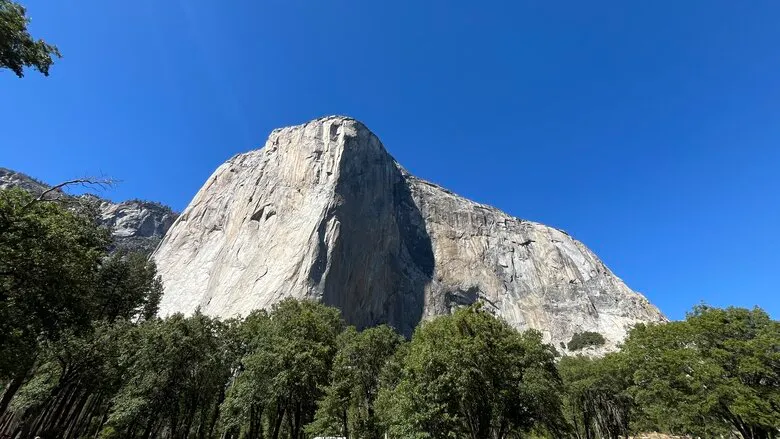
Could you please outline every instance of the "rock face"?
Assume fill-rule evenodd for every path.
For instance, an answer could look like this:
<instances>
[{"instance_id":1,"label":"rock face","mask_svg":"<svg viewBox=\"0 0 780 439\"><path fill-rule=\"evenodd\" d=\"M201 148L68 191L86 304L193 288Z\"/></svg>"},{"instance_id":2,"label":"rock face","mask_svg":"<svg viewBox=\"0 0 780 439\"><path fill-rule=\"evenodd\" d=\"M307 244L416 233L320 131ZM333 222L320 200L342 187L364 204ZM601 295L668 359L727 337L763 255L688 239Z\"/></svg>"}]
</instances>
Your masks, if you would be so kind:
<instances>
[{"instance_id":1,"label":"rock face","mask_svg":"<svg viewBox=\"0 0 780 439\"><path fill-rule=\"evenodd\" d=\"M557 347L569 341L575 332L598 331L608 340L603 350L613 349L634 323L665 320L661 313L642 296L632 291L584 246L561 230L510 216L494 208L464 199L445 189L409 175L386 151L377 137L361 123L346 117L327 117L302 125L273 131L264 148L233 157L214 172L167 234L153 256L165 286L160 314L191 313L198 307L207 314L226 317L246 314L255 309L268 307L286 297L315 299L340 308L347 322L362 327L386 322L408 335L423 318L450 313L454 308L481 301L485 307L519 329L536 328Z\"/></svg>"},{"instance_id":2,"label":"rock face","mask_svg":"<svg viewBox=\"0 0 780 439\"><path fill-rule=\"evenodd\" d=\"M132 200L116 203L101 198L94 195L84 195L77 197L73 197L58 191L51 195L52 198L63 197L93 204L98 208L100 223L111 230L115 249L138 251L151 254L167 231L178 216L168 207L158 203L139 200ZM38 195L52 187L48 185L24 174L4 168L0 168L0 189L16 187L23 189Z\"/></svg>"},{"instance_id":3,"label":"rock face","mask_svg":"<svg viewBox=\"0 0 780 439\"><path fill-rule=\"evenodd\" d=\"M5 168L0 167L0 189L15 188L19 188L38 195L52 187L25 174Z\"/></svg>"},{"instance_id":4,"label":"rock face","mask_svg":"<svg viewBox=\"0 0 780 439\"><path fill-rule=\"evenodd\" d=\"M111 229L115 244L118 249L132 250L151 254L178 216L168 207L158 203L139 200L131 200L118 203L102 200L99 205L101 223Z\"/></svg>"}]
</instances>

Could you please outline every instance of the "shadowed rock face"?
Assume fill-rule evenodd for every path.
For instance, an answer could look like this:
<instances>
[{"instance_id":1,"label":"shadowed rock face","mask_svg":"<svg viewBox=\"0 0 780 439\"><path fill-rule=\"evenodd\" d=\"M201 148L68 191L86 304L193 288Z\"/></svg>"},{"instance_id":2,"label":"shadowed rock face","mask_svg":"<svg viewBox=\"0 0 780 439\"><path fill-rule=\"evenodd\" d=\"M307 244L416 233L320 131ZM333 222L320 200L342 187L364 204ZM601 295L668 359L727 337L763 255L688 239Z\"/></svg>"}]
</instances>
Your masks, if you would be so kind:
<instances>
[{"instance_id":1,"label":"shadowed rock face","mask_svg":"<svg viewBox=\"0 0 780 439\"><path fill-rule=\"evenodd\" d=\"M160 313L192 312L199 307L207 314L222 316L245 315L254 309L268 307L286 297L309 298L339 307L349 323L362 327L386 322L408 335L421 319L447 313L477 301L519 329L535 328L558 347L577 332L595 331L607 338L607 351L624 338L627 329L634 323L665 320L658 310L642 296L632 291L584 246L560 230L512 217L494 208L469 201L438 186L411 176L390 157L376 136L357 120L341 117L329 117L272 132L264 148L236 156L218 168L167 234L153 256L166 286Z\"/></svg>"},{"instance_id":2,"label":"shadowed rock face","mask_svg":"<svg viewBox=\"0 0 780 439\"><path fill-rule=\"evenodd\" d=\"M94 195L83 195L76 198L57 190L46 198L60 198L93 204L98 210L98 219L100 224L110 229L112 233L114 249L139 251L150 255L178 216L169 207L153 202L138 200L132 200L116 203L101 198ZM0 189L17 187L38 195L51 188L48 184L36 180L22 173L0 167Z\"/></svg>"},{"instance_id":3,"label":"shadowed rock face","mask_svg":"<svg viewBox=\"0 0 780 439\"><path fill-rule=\"evenodd\" d=\"M330 124L333 142L343 142L343 151L336 172L338 174L333 197L318 228L320 239L315 267L323 269L312 271L310 278L315 285L315 295L320 295L323 302L341 309L346 320L359 327L371 326L379 322L387 322L409 335L422 317L425 287L430 281L434 265L432 248L419 212L405 183L404 177L377 139L362 124L344 125Z\"/></svg>"}]
</instances>

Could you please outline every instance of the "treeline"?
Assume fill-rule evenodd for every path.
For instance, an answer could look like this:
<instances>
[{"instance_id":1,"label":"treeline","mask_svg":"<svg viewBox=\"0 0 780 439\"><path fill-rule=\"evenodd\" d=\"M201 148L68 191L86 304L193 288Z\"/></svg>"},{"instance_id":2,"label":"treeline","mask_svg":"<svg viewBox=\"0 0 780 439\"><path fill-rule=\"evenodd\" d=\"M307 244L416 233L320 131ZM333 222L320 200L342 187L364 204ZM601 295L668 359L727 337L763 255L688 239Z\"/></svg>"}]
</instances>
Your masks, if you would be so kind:
<instances>
[{"instance_id":1,"label":"treeline","mask_svg":"<svg viewBox=\"0 0 780 439\"><path fill-rule=\"evenodd\" d=\"M518 332L477 305L422 323L408 341L385 325L360 331L346 325L337 309L307 301L285 300L268 311L257 311L242 319L219 320L202 315L155 317L162 289L153 266L144 255L108 253L109 235L97 223L90 208L36 200L21 190L0 191L0 384L3 390L0 411L0 438L308 438L319 436L414 438L621 438L639 432L654 431L710 437L777 438L780 421L780 324L758 309L696 307L683 322L634 327L620 352L597 359L561 356L535 331ZM573 342L577 345L598 345L598 336L586 333Z\"/></svg>"},{"instance_id":2,"label":"treeline","mask_svg":"<svg viewBox=\"0 0 780 439\"><path fill-rule=\"evenodd\" d=\"M694 308L684 321L653 325L638 325L631 331L620 351L598 359L575 357L562 358L557 366L564 385L564 410L566 417L578 438L620 438L631 433L653 431L707 438L735 437L750 438L780 438L780 322L772 320L763 310L735 308L719 309L701 305Z\"/></svg>"}]
</instances>

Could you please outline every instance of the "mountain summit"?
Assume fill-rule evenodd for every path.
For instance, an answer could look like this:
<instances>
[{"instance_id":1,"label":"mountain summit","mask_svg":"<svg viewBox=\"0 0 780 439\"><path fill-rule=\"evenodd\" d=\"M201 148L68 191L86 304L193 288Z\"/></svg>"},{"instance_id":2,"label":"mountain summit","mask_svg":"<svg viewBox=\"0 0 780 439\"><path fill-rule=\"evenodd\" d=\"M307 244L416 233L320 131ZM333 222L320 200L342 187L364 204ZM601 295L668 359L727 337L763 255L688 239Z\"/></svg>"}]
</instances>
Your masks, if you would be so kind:
<instances>
[{"instance_id":1,"label":"mountain summit","mask_svg":"<svg viewBox=\"0 0 780 439\"><path fill-rule=\"evenodd\" d=\"M262 149L234 156L215 171L165 236L153 256L165 286L160 314L203 312L221 317L244 315L255 309L268 307L286 297L315 299L340 308L348 323L363 327L386 322L408 335L422 319L451 312L454 308L478 302L519 329L534 328L542 332L546 340L559 347L581 331L597 332L605 336L607 351L623 340L631 324L666 320L641 294L632 291L587 248L561 230L510 216L494 208L465 199L439 186L411 176L388 153L379 140L362 122L334 115L297 126L274 130Z\"/></svg>"}]
</instances>

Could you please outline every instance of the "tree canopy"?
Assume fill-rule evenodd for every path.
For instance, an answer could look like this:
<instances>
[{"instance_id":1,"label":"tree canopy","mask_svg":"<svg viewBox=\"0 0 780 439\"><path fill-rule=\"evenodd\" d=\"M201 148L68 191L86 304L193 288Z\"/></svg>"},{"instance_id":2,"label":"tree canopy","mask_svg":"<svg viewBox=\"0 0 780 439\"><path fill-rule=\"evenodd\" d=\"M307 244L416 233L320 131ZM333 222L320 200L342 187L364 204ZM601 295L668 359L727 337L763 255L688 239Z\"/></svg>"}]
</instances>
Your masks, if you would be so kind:
<instances>
[{"instance_id":1,"label":"tree canopy","mask_svg":"<svg viewBox=\"0 0 780 439\"><path fill-rule=\"evenodd\" d=\"M360 330L346 325L337 309L309 300L284 299L269 310L258 310L243 318L220 319L200 314L156 317L162 286L153 264L145 255L109 251L109 233L99 226L90 206L63 204L62 200L37 199L20 190L0 190L0 384L3 388L0 411L0 436L14 438L145 438L300 439L327 435L351 438L542 438L615 439L650 431L704 437L740 437L744 439L777 439L780 435L780 324L760 309L695 307L684 321L635 326L619 351L597 358L560 356L536 331L519 331L477 304L422 323L408 342L387 325ZM598 333L575 335L572 348L598 344Z\"/></svg>"},{"instance_id":2,"label":"tree canopy","mask_svg":"<svg viewBox=\"0 0 780 439\"><path fill-rule=\"evenodd\" d=\"M98 339L106 343L105 334L110 332L104 325L119 321L148 319L156 313L161 293L161 286L153 263L138 254L108 254L109 232L98 226L94 212L83 206L74 207L63 205L59 200L39 200L21 189L0 190L0 353L0 381L5 384L0 406L0 413L18 418L21 422L15 429L24 436L27 428L49 431L67 428L65 418L51 416L66 409L62 405L85 403L91 392L97 391L86 383L105 382L94 375L105 358L97 353L108 344L96 344ZM11 408L11 401L24 384L25 387Z\"/></svg>"},{"instance_id":3,"label":"tree canopy","mask_svg":"<svg viewBox=\"0 0 780 439\"><path fill-rule=\"evenodd\" d=\"M603 346L606 341L600 333L588 331L575 333L567 345L568 351L577 351L589 347L594 347Z\"/></svg>"},{"instance_id":4,"label":"tree canopy","mask_svg":"<svg viewBox=\"0 0 780 439\"><path fill-rule=\"evenodd\" d=\"M108 233L99 229L89 217L71 212L57 203L36 203L31 195L21 190L2 190L0 194L0 353L0 379L12 381L11 388L18 388L34 361L40 339L54 339L64 330L70 328L85 328L93 312L90 297L95 288L101 260L108 242ZM6 391L0 403L0 410L6 410L11 392Z\"/></svg>"},{"instance_id":5,"label":"tree canopy","mask_svg":"<svg viewBox=\"0 0 780 439\"><path fill-rule=\"evenodd\" d=\"M624 364L618 356L611 354L601 359L594 359L581 356L561 358L558 367L564 384L563 399L564 413L576 437L586 439L602 438L617 439L628 435L631 431L631 423L634 410L633 401L627 393L629 383Z\"/></svg>"},{"instance_id":6,"label":"tree canopy","mask_svg":"<svg viewBox=\"0 0 780 439\"><path fill-rule=\"evenodd\" d=\"M307 428L312 434L373 439L380 439L384 431L377 412L376 402L382 383L382 376L404 339L391 328L385 325L358 332L354 327L350 327L340 335L337 341L338 347L331 372L330 383L326 388L324 395L319 402L314 422Z\"/></svg>"},{"instance_id":7,"label":"tree canopy","mask_svg":"<svg viewBox=\"0 0 780 439\"><path fill-rule=\"evenodd\" d=\"M27 27L30 21L26 14L26 10L22 5L10 0L0 0L0 68L10 69L19 77L24 77L24 68L34 68L47 77L55 58L62 57L57 47L48 43L41 39L35 40L28 31Z\"/></svg>"},{"instance_id":8,"label":"tree canopy","mask_svg":"<svg viewBox=\"0 0 780 439\"><path fill-rule=\"evenodd\" d=\"M780 323L772 320L763 310L736 308L719 309L698 305L688 316L686 320L662 325L637 325L626 341L622 353L633 369L632 382L628 390L635 400L648 427L655 427L672 432L709 436L733 429L737 431L745 438L777 438L780 424Z\"/></svg>"},{"instance_id":9,"label":"tree canopy","mask_svg":"<svg viewBox=\"0 0 780 439\"><path fill-rule=\"evenodd\" d=\"M303 436L305 425L313 421L317 402L324 394L337 348L337 340L344 327L339 311L315 302L287 299L275 305L270 313L258 312L249 316L245 323L252 329L244 332L244 353L238 365L239 372L229 389L225 399L222 423L228 437L261 438L267 431L268 437L276 439L282 435L296 439Z\"/></svg>"},{"instance_id":10,"label":"tree canopy","mask_svg":"<svg viewBox=\"0 0 780 439\"><path fill-rule=\"evenodd\" d=\"M631 330L620 351L598 359L578 357L563 358L558 366L565 385L564 405L567 418L578 438L619 437L630 432L657 431L678 435L689 435L703 437L739 436L745 439L768 439L780 437L780 325L760 309L729 308L721 309L697 305L684 321L650 325L641 324Z\"/></svg>"},{"instance_id":11,"label":"tree canopy","mask_svg":"<svg viewBox=\"0 0 780 439\"><path fill-rule=\"evenodd\" d=\"M535 331L518 332L476 305L424 323L415 331L404 359L400 380L395 388L385 392L383 404L388 410L386 421L391 436L426 438L468 437L474 439L516 437L537 428L557 433L562 429L559 395L561 384L554 362L555 352L551 346L542 343L541 334Z\"/></svg>"}]
</instances>

